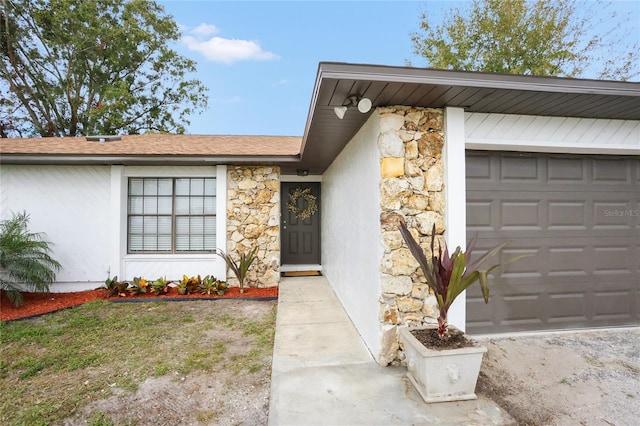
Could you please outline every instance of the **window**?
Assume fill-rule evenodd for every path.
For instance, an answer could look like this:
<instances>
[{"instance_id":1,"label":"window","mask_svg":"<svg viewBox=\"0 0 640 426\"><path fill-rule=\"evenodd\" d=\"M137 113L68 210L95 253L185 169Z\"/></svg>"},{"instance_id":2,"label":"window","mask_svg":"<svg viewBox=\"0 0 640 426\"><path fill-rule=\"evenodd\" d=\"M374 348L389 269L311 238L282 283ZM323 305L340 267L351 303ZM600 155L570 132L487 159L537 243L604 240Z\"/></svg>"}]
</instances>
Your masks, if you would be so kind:
<instances>
[{"instance_id":1,"label":"window","mask_svg":"<svg viewBox=\"0 0 640 426\"><path fill-rule=\"evenodd\" d=\"M129 178L128 187L128 253L163 253L208 252L215 250L216 223L216 178Z\"/></svg>"}]
</instances>

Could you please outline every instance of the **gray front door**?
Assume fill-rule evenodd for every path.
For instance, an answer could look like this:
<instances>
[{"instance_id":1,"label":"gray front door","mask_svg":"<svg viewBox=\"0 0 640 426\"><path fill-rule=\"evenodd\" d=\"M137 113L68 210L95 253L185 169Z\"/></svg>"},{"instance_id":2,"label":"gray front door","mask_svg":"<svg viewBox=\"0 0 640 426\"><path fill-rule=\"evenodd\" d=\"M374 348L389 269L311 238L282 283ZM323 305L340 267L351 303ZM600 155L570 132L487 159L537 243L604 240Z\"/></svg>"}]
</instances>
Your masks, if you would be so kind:
<instances>
[{"instance_id":1,"label":"gray front door","mask_svg":"<svg viewBox=\"0 0 640 426\"><path fill-rule=\"evenodd\" d=\"M282 182L281 187L281 265L320 265L320 182ZM305 220L300 219L286 207L291 197L289 196L298 188L304 189L309 188L311 194L315 197L318 211ZM308 202L301 197L297 201L298 210L305 209Z\"/></svg>"},{"instance_id":2,"label":"gray front door","mask_svg":"<svg viewBox=\"0 0 640 426\"><path fill-rule=\"evenodd\" d=\"M481 251L504 241L511 241L503 251L502 260L524 253L532 256L506 266L490 280L490 303L485 306L478 284L469 288L467 302L467 332L482 333L616 326L640 324L640 158L632 157L519 153L467 152L467 238L478 232L478 247Z\"/></svg>"}]
</instances>

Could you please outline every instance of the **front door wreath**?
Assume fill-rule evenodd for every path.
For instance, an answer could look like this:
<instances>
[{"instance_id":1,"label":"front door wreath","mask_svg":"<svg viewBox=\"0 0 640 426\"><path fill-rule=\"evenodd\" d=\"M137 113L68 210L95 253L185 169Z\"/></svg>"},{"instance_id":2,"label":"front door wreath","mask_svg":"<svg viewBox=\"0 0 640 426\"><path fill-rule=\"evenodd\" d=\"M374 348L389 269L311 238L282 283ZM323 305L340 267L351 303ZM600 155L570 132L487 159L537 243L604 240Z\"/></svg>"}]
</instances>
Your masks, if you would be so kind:
<instances>
[{"instance_id":1,"label":"front door wreath","mask_svg":"<svg viewBox=\"0 0 640 426\"><path fill-rule=\"evenodd\" d=\"M304 188L298 187L289 195L289 199L287 203L287 209L293 213L296 218L303 220L307 219L317 212L317 208L316 197L311 194L311 188ZM302 207L298 206L300 198L303 200Z\"/></svg>"}]
</instances>

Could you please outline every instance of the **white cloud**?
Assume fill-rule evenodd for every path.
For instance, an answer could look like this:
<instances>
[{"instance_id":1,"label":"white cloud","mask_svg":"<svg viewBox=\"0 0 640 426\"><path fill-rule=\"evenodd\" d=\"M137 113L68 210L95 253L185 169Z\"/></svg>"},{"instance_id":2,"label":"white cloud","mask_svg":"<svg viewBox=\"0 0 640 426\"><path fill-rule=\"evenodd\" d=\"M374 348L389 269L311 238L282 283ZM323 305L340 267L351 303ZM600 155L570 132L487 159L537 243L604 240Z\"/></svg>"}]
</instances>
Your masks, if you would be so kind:
<instances>
[{"instance_id":1,"label":"white cloud","mask_svg":"<svg viewBox=\"0 0 640 426\"><path fill-rule=\"evenodd\" d=\"M215 25L205 24L206 23L202 23L197 27L190 31L197 36L201 36L204 37L216 34L220 31Z\"/></svg>"},{"instance_id":2,"label":"white cloud","mask_svg":"<svg viewBox=\"0 0 640 426\"><path fill-rule=\"evenodd\" d=\"M257 42L248 40L223 38L218 36L210 37L210 36L219 32L219 29L214 25L202 23L197 27L189 32L193 35L184 35L181 40L190 50L198 52L204 55L207 60L229 64L240 61L259 61L279 59L279 56L271 52L263 50Z\"/></svg>"},{"instance_id":3,"label":"white cloud","mask_svg":"<svg viewBox=\"0 0 640 426\"><path fill-rule=\"evenodd\" d=\"M289 82L285 79L282 79L272 84L272 87L276 87L284 85L285 85Z\"/></svg>"}]
</instances>

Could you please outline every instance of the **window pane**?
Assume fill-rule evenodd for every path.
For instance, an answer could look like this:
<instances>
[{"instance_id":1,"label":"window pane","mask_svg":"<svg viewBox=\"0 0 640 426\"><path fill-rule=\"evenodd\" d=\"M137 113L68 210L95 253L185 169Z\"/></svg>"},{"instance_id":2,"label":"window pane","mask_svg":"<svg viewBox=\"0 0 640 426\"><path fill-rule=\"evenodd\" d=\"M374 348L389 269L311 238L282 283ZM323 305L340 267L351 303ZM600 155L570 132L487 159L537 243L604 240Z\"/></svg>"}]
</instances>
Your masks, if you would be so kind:
<instances>
[{"instance_id":1,"label":"window pane","mask_svg":"<svg viewBox=\"0 0 640 426\"><path fill-rule=\"evenodd\" d=\"M143 240L142 235L136 234L130 234L129 237L129 251L139 251L143 250Z\"/></svg>"},{"instance_id":2,"label":"window pane","mask_svg":"<svg viewBox=\"0 0 640 426\"><path fill-rule=\"evenodd\" d=\"M189 249L189 236L187 235L177 235L176 238L176 251L188 251Z\"/></svg>"},{"instance_id":3,"label":"window pane","mask_svg":"<svg viewBox=\"0 0 640 426\"><path fill-rule=\"evenodd\" d=\"M157 198L153 197L145 197L144 200L144 214L157 214Z\"/></svg>"},{"instance_id":4,"label":"window pane","mask_svg":"<svg viewBox=\"0 0 640 426\"><path fill-rule=\"evenodd\" d=\"M204 193L204 179L191 179L191 191L190 195L194 196L197 195L203 195Z\"/></svg>"},{"instance_id":5,"label":"window pane","mask_svg":"<svg viewBox=\"0 0 640 426\"><path fill-rule=\"evenodd\" d=\"M170 197L159 197L158 200L158 214L171 214L172 212L172 198Z\"/></svg>"},{"instance_id":6,"label":"window pane","mask_svg":"<svg viewBox=\"0 0 640 426\"><path fill-rule=\"evenodd\" d=\"M173 189L173 179L167 178L169 179L158 179L158 195L168 195L168 196L172 195Z\"/></svg>"},{"instance_id":7,"label":"window pane","mask_svg":"<svg viewBox=\"0 0 640 426\"><path fill-rule=\"evenodd\" d=\"M147 234L156 234L157 232L157 218L152 216L146 216L148 217L144 217L144 233Z\"/></svg>"},{"instance_id":8,"label":"window pane","mask_svg":"<svg viewBox=\"0 0 640 426\"><path fill-rule=\"evenodd\" d=\"M199 197L195 197L190 199L190 209L189 213L192 214L203 214L203 198Z\"/></svg>"},{"instance_id":9,"label":"window pane","mask_svg":"<svg viewBox=\"0 0 640 426\"><path fill-rule=\"evenodd\" d=\"M137 178L130 178L129 181L129 195L142 195L143 193L143 179Z\"/></svg>"},{"instance_id":10,"label":"window pane","mask_svg":"<svg viewBox=\"0 0 640 426\"><path fill-rule=\"evenodd\" d=\"M175 202L175 214L180 215L188 214L189 212L189 198L187 197L176 197Z\"/></svg>"},{"instance_id":11,"label":"window pane","mask_svg":"<svg viewBox=\"0 0 640 426\"><path fill-rule=\"evenodd\" d=\"M143 231L143 217L139 216L133 216L129 217L129 232L135 234L141 234Z\"/></svg>"},{"instance_id":12,"label":"window pane","mask_svg":"<svg viewBox=\"0 0 640 426\"><path fill-rule=\"evenodd\" d=\"M203 201L204 205L203 206L203 213L206 214L215 214L215 210L216 198L214 197L205 197Z\"/></svg>"},{"instance_id":13,"label":"window pane","mask_svg":"<svg viewBox=\"0 0 640 426\"><path fill-rule=\"evenodd\" d=\"M143 240L144 250L147 251L157 251L157 237L154 233L154 235L144 235Z\"/></svg>"},{"instance_id":14,"label":"window pane","mask_svg":"<svg viewBox=\"0 0 640 426\"><path fill-rule=\"evenodd\" d=\"M208 178L206 179L205 180L205 186L204 195L211 196L212 196L216 195L216 180L212 178Z\"/></svg>"},{"instance_id":15,"label":"window pane","mask_svg":"<svg viewBox=\"0 0 640 426\"><path fill-rule=\"evenodd\" d=\"M189 195L189 179L176 179L175 191L175 195Z\"/></svg>"},{"instance_id":16,"label":"window pane","mask_svg":"<svg viewBox=\"0 0 640 426\"><path fill-rule=\"evenodd\" d=\"M144 178L144 195L146 196L153 195L157 195L157 179Z\"/></svg>"},{"instance_id":17,"label":"window pane","mask_svg":"<svg viewBox=\"0 0 640 426\"><path fill-rule=\"evenodd\" d=\"M192 250L203 251L204 249L203 236L201 235L192 235L190 238L190 249Z\"/></svg>"},{"instance_id":18,"label":"window pane","mask_svg":"<svg viewBox=\"0 0 640 426\"><path fill-rule=\"evenodd\" d=\"M141 197L131 197L129 198L129 202L128 213L131 214L142 214L143 212L143 198Z\"/></svg>"},{"instance_id":19,"label":"window pane","mask_svg":"<svg viewBox=\"0 0 640 426\"><path fill-rule=\"evenodd\" d=\"M216 216L206 216L208 217L204 217L204 227L205 233L215 233L216 220Z\"/></svg>"},{"instance_id":20,"label":"window pane","mask_svg":"<svg viewBox=\"0 0 640 426\"><path fill-rule=\"evenodd\" d=\"M210 234L204 236L204 250L214 250L215 248L215 236L213 235L208 235Z\"/></svg>"},{"instance_id":21,"label":"window pane","mask_svg":"<svg viewBox=\"0 0 640 426\"><path fill-rule=\"evenodd\" d=\"M130 252L178 252L214 250L216 242L216 178L130 178L128 198L128 248Z\"/></svg>"},{"instance_id":22,"label":"window pane","mask_svg":"<svg viewBox=\"0 0 640 426\"><path fill-rule=\"evenodd\" d=\"M171 235L172 229L172 223L171 216L159 216L158 219L158 228L157 232L160 234L166 234Z\"/></svg>"},{"instance_id":23,"label":"window pane","mask_svg":"<svg viewBox=\"0 0 640 426\"><path fill-rule=\"evenodd\" d=\"M193 234L200 234L204 233L204 218L202 217L191 217L190 224L190 233Z\"/></svg>"},{"instance_id":24,"label":"window pane","mask_svg":"<svg viewBox=\"0 0 640 426\"><path fill-rule=\"evenodd\" d=\"M176 234L181 235L190 233L189 232L189 218L187 217L176 217Z\"/></svg>"},{"instance_id":25,"label":"window pane","mask_svg":"<svg viewBox=\"0 0 640 426\"><path fill-rule=\"evenodd\" d=\"M161 251L171 251L172 246L171 239L171 234L160 234L158 237L158 250Z\"/></svg>"}]
</instances>

